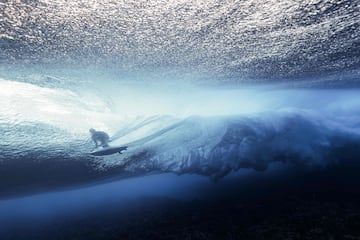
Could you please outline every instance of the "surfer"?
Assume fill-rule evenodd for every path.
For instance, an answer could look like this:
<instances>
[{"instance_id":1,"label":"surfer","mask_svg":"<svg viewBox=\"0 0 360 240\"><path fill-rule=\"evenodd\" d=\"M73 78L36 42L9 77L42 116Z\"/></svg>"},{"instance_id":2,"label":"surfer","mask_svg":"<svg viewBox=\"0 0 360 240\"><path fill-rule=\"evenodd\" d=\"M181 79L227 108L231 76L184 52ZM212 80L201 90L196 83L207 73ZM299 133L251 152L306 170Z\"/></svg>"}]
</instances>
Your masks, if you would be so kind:
<instances>
[{"instance_id":1,"label":"surfer","mask_svg":"<svg viewBox=\"0 0 360 240\"><path fill-rule=\"evenodd\" d=\"M95 129L91 128L89 131L91 135L92 140L95 142L96 148L100 146L105 147L109 147L108 143L109 141L109 135L106 133L102 131L96 131ZM98 144L99 143L101 144Z\"/></svg>"}]
</instances>

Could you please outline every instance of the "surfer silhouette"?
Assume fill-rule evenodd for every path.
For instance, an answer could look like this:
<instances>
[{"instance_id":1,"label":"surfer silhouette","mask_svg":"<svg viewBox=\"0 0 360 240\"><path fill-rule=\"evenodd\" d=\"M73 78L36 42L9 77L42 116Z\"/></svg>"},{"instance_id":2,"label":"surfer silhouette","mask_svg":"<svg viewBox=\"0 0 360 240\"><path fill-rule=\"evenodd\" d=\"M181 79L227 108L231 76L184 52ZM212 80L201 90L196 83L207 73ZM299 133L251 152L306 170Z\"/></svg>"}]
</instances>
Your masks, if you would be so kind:
<instances>
[{"instance_id":1,"label":"surfer silhouette","mask_svg":"<svg viewBox=\"0 0 360 240\"><path fill-rule=\"evenodd\" d=\"M96 146L96 148L100 146L105 147L109 147L108 143L109 141L109 135L106 133L102 131L96 131L96 130L92 128L88 130L90 131L91 137L94 142Z\"/></svg>"}]
</instances>

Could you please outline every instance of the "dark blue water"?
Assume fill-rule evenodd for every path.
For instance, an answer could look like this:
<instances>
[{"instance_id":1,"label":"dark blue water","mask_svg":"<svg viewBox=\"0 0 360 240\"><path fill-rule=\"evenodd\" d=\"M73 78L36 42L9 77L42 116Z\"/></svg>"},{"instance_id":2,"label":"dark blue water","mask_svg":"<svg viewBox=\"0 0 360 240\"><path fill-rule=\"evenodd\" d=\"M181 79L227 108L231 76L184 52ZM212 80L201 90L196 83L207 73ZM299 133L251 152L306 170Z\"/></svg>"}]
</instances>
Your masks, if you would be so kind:
<instances>
[{"instance_id":1,"label":"dark blue water","mask_svg":"<svg viewBox=\"0 0 360 240\"><path fill-rule=\"evenodd\" d=\"M121 1L31 1L4 1L0 2L0 172L0 239L325 239L356 239L360 237L359 185L360 131L360 66L359 5L357 1L216 1ZM129 146L125 153L101 157L89 155L94 147L88 132L89 127L105 131L112 137L111 146Z\"/></svg>"}]
</instances>

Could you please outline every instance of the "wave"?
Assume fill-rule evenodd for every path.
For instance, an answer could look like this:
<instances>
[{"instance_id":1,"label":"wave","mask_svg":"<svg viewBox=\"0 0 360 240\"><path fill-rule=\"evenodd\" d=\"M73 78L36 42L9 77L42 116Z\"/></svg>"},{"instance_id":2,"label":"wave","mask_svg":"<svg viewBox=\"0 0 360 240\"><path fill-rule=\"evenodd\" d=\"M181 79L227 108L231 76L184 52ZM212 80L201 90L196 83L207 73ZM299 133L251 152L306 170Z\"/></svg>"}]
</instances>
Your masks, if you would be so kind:
<instances>
[{"instance_id":1,"label":"wave","mask_svg":"<svg viewBox=\"0 0 360 240\"><path fill-rule=\"evenodd\" d=\"M185 101L181 94L162 94L161 89L156 92L156 97L148 98L149 94L139 95L136 101L127 99L124 94L113 94L102 96L91 95L87 92L60 88L49 88L32 84L12 81L0 81L1 90L0 105L0 129L2 133L2 140L0 144L0 172L2 195L36 186L49 188L87 183L105 178L134 176L158 172L170 172L178 174L195 174L208 176L212 179L219 179L233 172L242 169L266 170L271 163L278 162L305 167L324 167L349 161L356 162L360 155L360 125L358 92L354 90L280 90L244 90L234 91L228 90L209 92L192 90ZM89 153L93 147L88 134L90 126L109 132L113 140L111 144L115 146L127 145L129 149L122 154L101 157L92 157ZM141 112L148 113L141 116ZM155 110L150 107L156 106ZM182 113L185 108L186 114Z\"/></svg>"}]
</instances>

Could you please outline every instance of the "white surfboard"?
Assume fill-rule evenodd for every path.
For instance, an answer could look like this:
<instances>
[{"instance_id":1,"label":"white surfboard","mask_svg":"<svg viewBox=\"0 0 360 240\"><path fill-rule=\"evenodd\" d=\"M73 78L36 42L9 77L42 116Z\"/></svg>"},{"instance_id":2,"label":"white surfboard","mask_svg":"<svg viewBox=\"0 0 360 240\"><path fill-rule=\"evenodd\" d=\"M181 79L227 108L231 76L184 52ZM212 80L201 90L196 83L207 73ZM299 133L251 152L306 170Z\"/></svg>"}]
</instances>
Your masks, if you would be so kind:
<instances>
[{"instance_id":1,"label":"white surfboard","mask_svg":"<svg viewBox=\"0 0 360 240\"><path fill-rule=\"evenodd\" d=\"M110 147L103 147L99 149L100 148L95 149L94 151L90 152L91 155L96 156L102 156L109 155L117 153L122 154L122 150L123 151L127 150L127 146L120 146L114 147L108 146Z\"/></svg>"}]
</instances>

